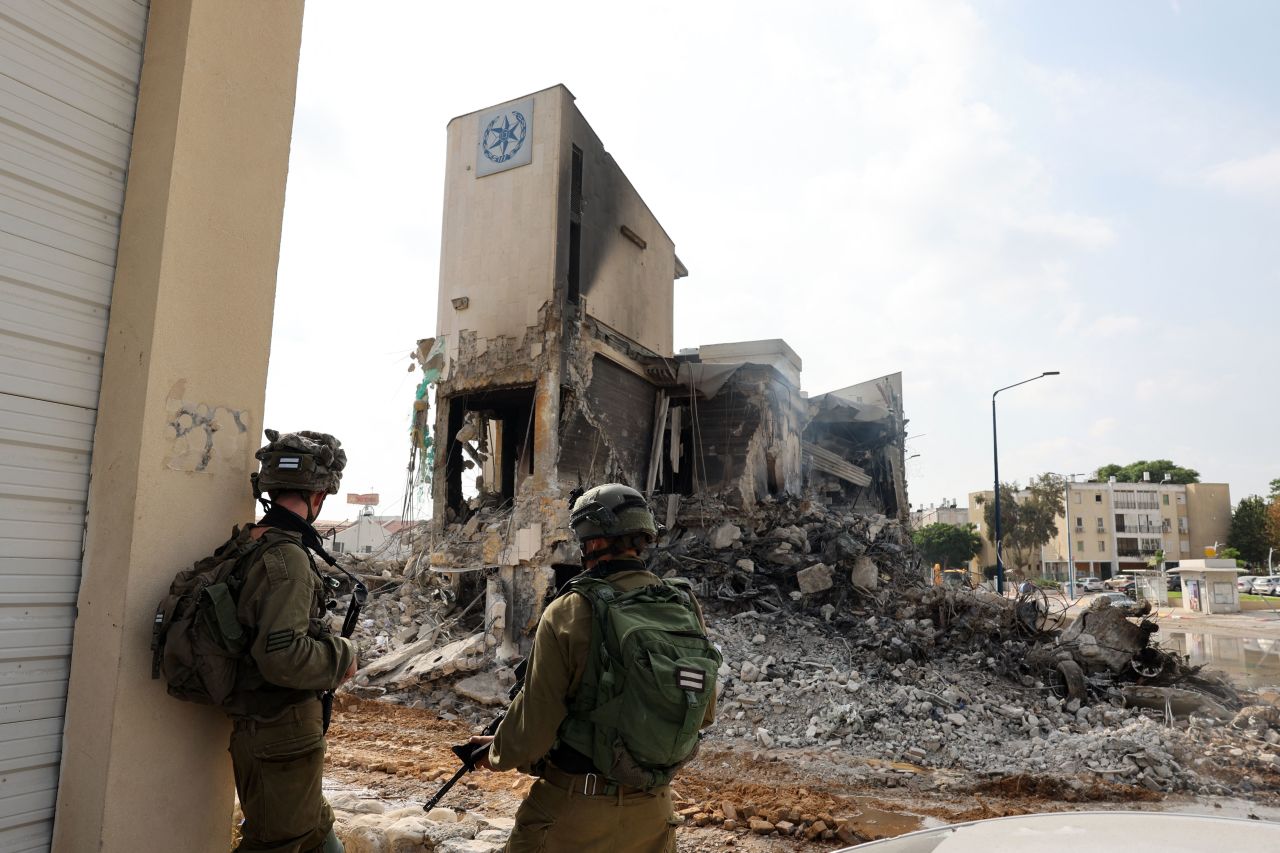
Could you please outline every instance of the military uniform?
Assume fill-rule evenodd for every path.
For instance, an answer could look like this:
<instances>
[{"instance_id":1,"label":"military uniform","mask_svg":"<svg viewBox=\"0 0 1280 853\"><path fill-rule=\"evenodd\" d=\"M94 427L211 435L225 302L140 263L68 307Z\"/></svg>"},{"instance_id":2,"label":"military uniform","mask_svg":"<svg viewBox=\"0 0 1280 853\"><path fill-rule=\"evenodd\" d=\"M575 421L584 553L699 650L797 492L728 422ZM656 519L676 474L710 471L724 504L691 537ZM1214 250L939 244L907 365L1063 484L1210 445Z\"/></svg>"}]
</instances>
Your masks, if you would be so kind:
<instances>
[{"instance_id":1,"label":"military uniform","mask_svg":"<svg viewBox=\"0 0 1280 853\"><path fill-rule=\"evenodd\" d=\"M239 668L235 690L225 706L235 721L230 743L236 785L244 816L239 853L304 853L322 848L333 824L333 812L320 791L325 748L318 692L337 687L356 656L352 643L328 630L324 581L297 533L268 527L246 567L236 615L254 638L251 649Z\"/></svg>"},{"instance_id":2,"label":"military uniform","mask_svg":"<svg viewBox=\"0 0 1280 853\"><path fill-rule=\"evenodd\" d=\"M490 746L489 763L494 771L518 769L540 775L516 814L516 823L507 845L507 851L608 851L615 853L675 850L675 822L669 786L662 786L645 791L614 785L598 775L586 756L557 743L557 734L586 670L593 618L590 604L579 594L569 594L556 599L546 608L538 624L524 688L513 701ZM621 592L662 583L638 558L619 558L600 565L611 572L604 579ZM704 715L703 727L714 721L714 699Z\"/></svg>"}]
</instances>

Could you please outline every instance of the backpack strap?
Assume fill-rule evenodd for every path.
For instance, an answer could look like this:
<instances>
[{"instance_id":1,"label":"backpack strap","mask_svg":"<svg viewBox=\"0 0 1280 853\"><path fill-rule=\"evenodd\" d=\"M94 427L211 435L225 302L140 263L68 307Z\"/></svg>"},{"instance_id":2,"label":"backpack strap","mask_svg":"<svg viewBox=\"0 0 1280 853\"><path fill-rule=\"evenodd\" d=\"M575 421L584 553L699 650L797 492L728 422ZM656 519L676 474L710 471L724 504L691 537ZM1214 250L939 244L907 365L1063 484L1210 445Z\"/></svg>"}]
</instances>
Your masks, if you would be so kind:
<instances>
[{"instance_id":1,"label":"backpack strap","mask_svg":"<svg viewBox=\"0 0 1280 853\"><path fill-rule=\"evenodd\" d=\"M201 596L209 601L212 618L217 624L218 629L217 636L223 637L233 645L227 651L238 652L244 649L245 630L237 618L237 602L226 584L216 584L202 589ZM237 571L243 563L239 563L233 571Z\"/></svg>"}]
</instances>

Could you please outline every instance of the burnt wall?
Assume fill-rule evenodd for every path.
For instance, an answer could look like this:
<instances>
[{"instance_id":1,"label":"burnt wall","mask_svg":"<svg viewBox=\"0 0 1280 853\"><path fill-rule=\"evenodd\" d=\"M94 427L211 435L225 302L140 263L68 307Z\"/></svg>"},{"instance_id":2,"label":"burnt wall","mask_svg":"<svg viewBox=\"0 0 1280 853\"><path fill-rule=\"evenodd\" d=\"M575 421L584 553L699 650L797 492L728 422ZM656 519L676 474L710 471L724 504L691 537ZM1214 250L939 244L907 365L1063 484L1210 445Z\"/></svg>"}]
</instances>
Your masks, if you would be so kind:
<instances>
[{"instance_id":1,"label":"burnt wall","mask_svg":"<svg viewBox=\"0 0 1280 853\"><path fill-rule=\"evenodd\" d=\"M596 354L592 360L591 378L586 388L572 395L566 391L562 397L562 435L558 467L560 483L571 486L581 484L589 486L608 481L618 481L642 488L647 474L654 413L656 390L649 382L602 356Z\"/></svg>"}]
</instances>

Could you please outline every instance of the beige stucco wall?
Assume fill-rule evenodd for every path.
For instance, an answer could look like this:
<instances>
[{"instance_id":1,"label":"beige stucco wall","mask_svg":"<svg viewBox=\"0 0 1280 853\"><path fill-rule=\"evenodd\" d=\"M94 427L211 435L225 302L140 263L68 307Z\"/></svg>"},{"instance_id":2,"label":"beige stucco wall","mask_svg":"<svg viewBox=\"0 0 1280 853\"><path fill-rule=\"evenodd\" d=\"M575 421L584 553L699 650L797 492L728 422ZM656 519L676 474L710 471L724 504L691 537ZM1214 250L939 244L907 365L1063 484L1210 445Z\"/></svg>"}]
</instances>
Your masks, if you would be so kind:
<instances>
[{"instance_id":1,"label":"beige stucco wall","mask_svg":"<svg viewBox=\"0 0 1280 853\"><path fill-rule=\"evenodd\" d=\"M233 523L253 517L246 476L259 441L301 29L302 0L155 0L151 6L120 240L94 449L82 582L79 595L53 849L67 853L95 850L227 851L234 790L226 751L229 724L219 712L169 699L162 682L150 679L150 623L154 608L175 573L225 538ZM204 453L206 430L213 430L213 452Z\"/></svg>"},{"instance_id":2,"label":"beige stucco wall","mask_svg":"<svg viewBox=\"0 0 1280 853\"><path fill-rule=\"evenodd\" d=\"M1044 548L1043 554L1046 561L1065 560L1068 539L1072 549L1071 556L1077 562L1112 563L1116 556L1115 516L1117 512L1161 518L1169 522L1169 533L1123 533L1118 535L1129 538L1160 538L1167 562L1203 557L1203 546L1225 542L1229 531L1231 508L1227 484L1116 484L1115 488L1126 490L1145 489L1157 493L1157 508L1153 510L1116 510L1111 485L1103 483L1078 483L1071 486L1066 519L1058 518L1058 532ZM1180 549L1179 517L1186 517L1189 530L1190 550L1185 552ZM1120 567L1122 571L1139 561L1125 557ZM994 560L994 552L988 544L982 559ZM970 516L976 523L982 512L979 506L976 515L971 507ZM1098 533L1097 518L1102 518L1104 532ZM1083 522L1083 532L1077 532L1076 518ZM989 491L977 494L991 495Z\"/></svg>"},{"instance_id":3,"label":"beige stucco wall","mask_svg":"<svg viewBox=\"0 0 1280 853\"><path fill-rule=\"evenodd\" d=\"M1228 483L1199 483L1187 485L1187 502L1186 507L1190 531L1191 559L1199 559L1205 556L1204 548L1216 543L1221 547L1225 546L1229 537L1232 506Z\"/></svg>"},{"instance_id":4,"label":"beige stucco wall","mask_svg":"<svg viewBox=\"0 0 1280 853\"><path fill-rule=\"evenodd\" d=\"M568 275L569 192L573 145L583 150L583 196L580 292L589 314L638 343L662 355L672 355L675 250L671 240L576 107L571 92L561 85L455 118L448 125L437 335L446 335L451 359L456 356L460 331L473 331L480 340L503 335L519 339L539 320L539 310L551 299L563 299ZM532 97L533 101L532 163L481 177L475 175L481 116ZM621 234L624 224L647 244L643 249ZM462 296L470 301L465 309L454 308L453 301Z\"/></svg>"},{"instance_id":5,"label":"beige stucco wall","mask_svg":"<svg viewBox=\"0 0 1280 853\"><path fill-rule=\"evenodd\" d=\"M482 177L475 176L480 115L503 105L497 105L453 119L448 126L437 324L437 335L446 335L452 357L461 330L474 330L481 339L504 335L522 337L526 328L537 324L539 307L552 298L556 279L557 239L560 219L559 186L565 149L562 117L572 107L572 95L561 85L529 95L534 101L531 163ZM470 305L461 311L454 308L451 300L467 296Z\"/></svg>"},{"instance_id":6,"label":"beige stucco wall","mask_svg":"<svg viewBox=\"0 0 1280 853\"><path fill-rule=\"evenodd\" d=\"M572 107L571 143L584 152L583 193L584 197L581 290L588 314L658 354L671 357L673 341L675 245L612 156L576 107ZM646 244L643 249L621 233L625 225Z\"/></svg>"}]
</instances>

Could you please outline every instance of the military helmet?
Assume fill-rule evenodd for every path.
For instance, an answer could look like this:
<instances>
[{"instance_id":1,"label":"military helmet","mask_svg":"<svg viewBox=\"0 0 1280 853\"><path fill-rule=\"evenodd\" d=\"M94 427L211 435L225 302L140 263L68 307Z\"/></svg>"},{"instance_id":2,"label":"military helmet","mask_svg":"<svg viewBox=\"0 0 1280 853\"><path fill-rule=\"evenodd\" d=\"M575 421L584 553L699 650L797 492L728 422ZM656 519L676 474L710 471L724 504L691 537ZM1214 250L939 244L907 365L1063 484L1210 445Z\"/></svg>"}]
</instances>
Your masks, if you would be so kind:
<instances>
[{"instance_id":1,"label":"military helmet","mask_svg":"<svg viewBox=\"0 0 1280 853\"><path fill-rule=\"evenodd\" d=\"M336 495L346 462L346 453L341 447L341 442L329 434L311 431L282 434L275 430L265 429L268 444L256 451L255 456L261 463L260 471L251 475L256 493L279 491L324 492Z\"/></svg>"},{"instance_id":2,"label":"military helmet","mask_svg":"<svg viewBox=\"0 0 1280 853\"><path fill-rule=\"evenodd\" d=\"M569 523L580 541L602 537L609 538L643 533L656 540L658 534L658 527L647 503L641 493L630 487L615 482L595 487L582 494L573 505Z\"/></svg>"}]
</instances>

